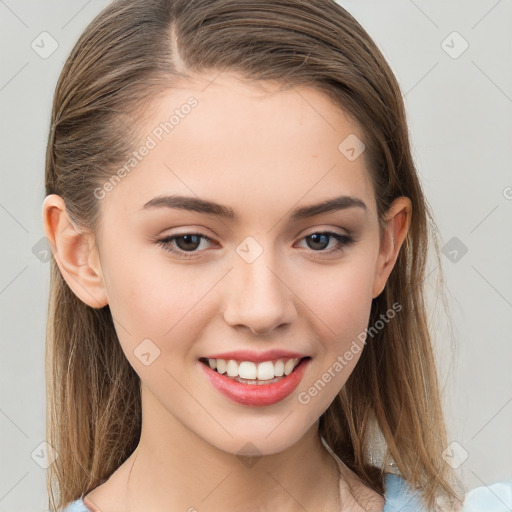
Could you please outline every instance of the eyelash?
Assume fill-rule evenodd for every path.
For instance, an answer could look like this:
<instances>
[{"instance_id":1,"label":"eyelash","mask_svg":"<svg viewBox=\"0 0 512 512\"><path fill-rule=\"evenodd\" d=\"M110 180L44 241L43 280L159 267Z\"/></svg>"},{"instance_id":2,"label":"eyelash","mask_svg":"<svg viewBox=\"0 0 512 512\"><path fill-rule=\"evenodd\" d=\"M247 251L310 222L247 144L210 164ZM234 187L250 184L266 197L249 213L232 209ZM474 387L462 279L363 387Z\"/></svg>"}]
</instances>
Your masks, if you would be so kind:
<instances>
[{"instance_id":1,"label":"eyelash","mask_svg":"<svg viewBox=\"0 0 512 512\"><path fill-rule=\"evenodd\" d=\"M171 243L176 239L191 235L193 236L197 236L206 241L213 242L212 239L200 233L194 233L185 233L178 235L173 235L157 240L157 245L161 246L166 251L174 254L181 258L186 259L195 258L195 254L202 251L186 251L171 249ZM316 253L326 253L328 254L341 252L356 241L351 236L329 231L317 231L304 236L301 240L312 236L313 235L326 235L336 239L339 243L337 247L328 251L322 250L317 251L310 249L311 252Z\"/></svg>"}]
</instances>

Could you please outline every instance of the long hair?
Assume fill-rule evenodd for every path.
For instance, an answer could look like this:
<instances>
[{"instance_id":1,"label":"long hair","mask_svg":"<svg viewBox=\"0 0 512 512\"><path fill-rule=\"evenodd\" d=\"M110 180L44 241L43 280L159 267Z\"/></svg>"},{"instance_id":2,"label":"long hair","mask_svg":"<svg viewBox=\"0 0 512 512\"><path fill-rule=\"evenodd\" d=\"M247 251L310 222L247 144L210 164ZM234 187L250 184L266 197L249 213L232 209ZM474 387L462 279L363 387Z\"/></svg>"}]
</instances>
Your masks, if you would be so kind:
<instances>
[{"instance_id":1,"label":"long hair","mask_svg":"<svg viewBox=\"0 0 512 512\"><path fill-rule=\"evenodd\" d=\"M452 511L461 503L458 479L441 455L447 446L447 435L435 358L424 300L427 254L431 243L439 263L439 251L435 224L420 184L411 153L404 103L397 80L376 44L354 18L333 0L116 0L104 9L89 25L77 41L62 70L55 90L47 149L45 178L46 194L60 194L74 225L94 231L99 222L98 202L93 192L124 161L140 138L139 128L149 100L191 73L232 70L251 80L270 80L292 87L302 85L311 86L324 93L359 125L364 137L369 174L374 186L380 223L396 196L409 196L413 210L409 232L383 292L372 302L366 346L352 374L319 421L320 433L344 463L375 491L384 493L383 475L390 469L390 461L411 486L418 489L429 510L439 506L442 497ZM109 307L93 309L75 297L52 258L46 353L47 391L47 439L59 456L48 469L47 481L51 510L56 510L104 483L137 447L141 430L140 380L121 350ZM400 304L400 312L381 329L371 329L395 304ZM386 442L382 458L375 460L374 456L375 428Z\"/></svg>"}]
</instances>

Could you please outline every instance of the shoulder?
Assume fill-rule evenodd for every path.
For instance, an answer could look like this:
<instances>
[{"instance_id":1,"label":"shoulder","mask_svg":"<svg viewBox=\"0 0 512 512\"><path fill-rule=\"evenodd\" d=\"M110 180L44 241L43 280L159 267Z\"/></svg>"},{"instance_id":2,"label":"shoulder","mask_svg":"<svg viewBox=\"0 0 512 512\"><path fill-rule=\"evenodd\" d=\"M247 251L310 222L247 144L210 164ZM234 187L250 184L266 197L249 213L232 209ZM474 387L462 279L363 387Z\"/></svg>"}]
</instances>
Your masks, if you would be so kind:
<instances>
[{"instance_id":1,"label":"shoulder","mask_svg":"<svg viewBox=\"0 0 512 512\"><path fill-rule=\"evenodd\" d=\"M67 506L63 511L64 512L90 512L90 511L85 505L82 499L77 499L79 500L74 501Z\"/></svg>"},{"instance_id":2,"label":"shoulder","mask_svg":"<svg viewBox=\"0 0 512 512\"><path fill-rule=\"evenodd\" d=\"M512 479L499 482L490 485L477 487L466 493L463 505L462 512L510 512L512 509ZM385 503L384 512L427 512L427 510L420 500L419 492L410 487L406 480L397 474L385 473Z\"/></svg>"},{"instance_id":3,"label":"shoulder","mask_svg":"<svg viewBox=\"0 0 512 512\"><path fill-rule=\"evenodd\" d=\"M491 484L487 486L480 486L471 490L466 494L466 498L464 504L463 512L509 512L512 508L512 479Z\"/></svg>"},{"instance_id":4,"label":"shoulder","mask_svg":"<svg viewBox=\"0 0 512 512\"><path fill-rule=\"evenodd\" d=\"M398 474L390 473L386 473L384 476L385 498L385 504L383 512L427 512L427 510L420 500L420 493L409 486L408 482Z\"/></svg>"},{"instance_id":5,"label":"shoulder","mask_svg":"<svg viewBox=\"0 0 512 512\"><path fill-rule=\"evenodd\" d=\"M481 486L473 489L467 493L465 498L463 512L510 512L512 509L512 479L495 483L488 486ZM384 477L385 491L385 504L383 512L426 512L426 508L422 504L419 497L419 493L410 487L405 479L396 474L390 473L386 473ZM91 512L85 505L82 499L78 499L67 506L63 512Z\"/></svg>"}]
</instances>

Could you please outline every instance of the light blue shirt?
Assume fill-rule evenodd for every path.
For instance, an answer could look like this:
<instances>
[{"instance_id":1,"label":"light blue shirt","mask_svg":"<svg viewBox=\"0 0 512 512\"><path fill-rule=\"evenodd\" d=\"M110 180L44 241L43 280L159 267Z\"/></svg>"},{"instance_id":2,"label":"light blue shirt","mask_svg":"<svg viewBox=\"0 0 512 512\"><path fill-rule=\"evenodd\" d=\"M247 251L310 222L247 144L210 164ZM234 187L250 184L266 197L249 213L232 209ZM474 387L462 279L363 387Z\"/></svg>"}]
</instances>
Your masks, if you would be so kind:
<instances>
[{"instance_id":1,"label":"light blue shirt","mask_svg":"<svg viewBox=\"0 0 512 512\"><path fill-rule=\"evenodd\" d=\"M405 480L399 476L391 473L387 473L384 478L385 486L385 505L384 512L421 512L426 509L421 508L416 495L409 492L407 488ZM63 512L90 512L81 499L79 499L70 504Z\"/></svg>"},{"instance_id":2,"label":"light blue shirt","mask_svg":"<svg viewBox=\"0 0 512 512\"><path fill-rule=\"evenodd\" d=\"M467 493L465 502L463 512L512 512L512 479L489 484L491 485L476 487Z\"/></svg>"},{"instance_id":3,"label":"light blue shirt","mask_svg":"<svg viewBox=\"0 0 512 512\"><path fill-rule=\"evenodd\" d=\"M464 505L463 512L512 512L512 479L509 480L475 488L467 493ZM427 512L427 509L420 503L418 493L411 491L406 482L401 476L391 473L384 474L385 498L385 503L384 512ZM78 499L70 504L63 512L90 512L81 499Z\"/></svg>"}]
</instances>

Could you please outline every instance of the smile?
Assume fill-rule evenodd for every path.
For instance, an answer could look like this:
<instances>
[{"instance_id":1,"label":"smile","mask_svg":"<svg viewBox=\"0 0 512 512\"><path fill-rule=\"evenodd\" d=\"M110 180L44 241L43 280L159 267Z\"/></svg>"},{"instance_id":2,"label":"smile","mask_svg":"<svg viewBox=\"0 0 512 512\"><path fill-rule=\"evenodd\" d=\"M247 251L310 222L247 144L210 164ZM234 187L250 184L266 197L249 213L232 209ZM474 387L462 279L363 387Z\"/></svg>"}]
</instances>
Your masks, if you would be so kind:
<instances>
[{"instance_id":1,"label":"smile","mask_svg":"<svg viewBox=\"0 0 512 512\"><path fill-rule=\"evenodd\" d=\"M290 358L288 359L278 359L274 361L265 361L257 363L252 361L238 361L231 359L207 359L208 365L220 374L227 374L227 376L236 380L238 377L244 380L249 380L268 381L278 377L286 376L290 374L300 361L300 358Z\"/></svg>"},{"instance_id":2,"label":"smile","mask_svg":"<svg viewBox=\"0 0 512 512\"><path fill-rule=\"evenodd\" d=\"M259 362L203 358L199 359L201 368L212 385L225 396L240 404L254 406L262 406L274 404L286 398L298 386L312 357L308 357L272 360Z\"/></svg>"}]
</instances>

